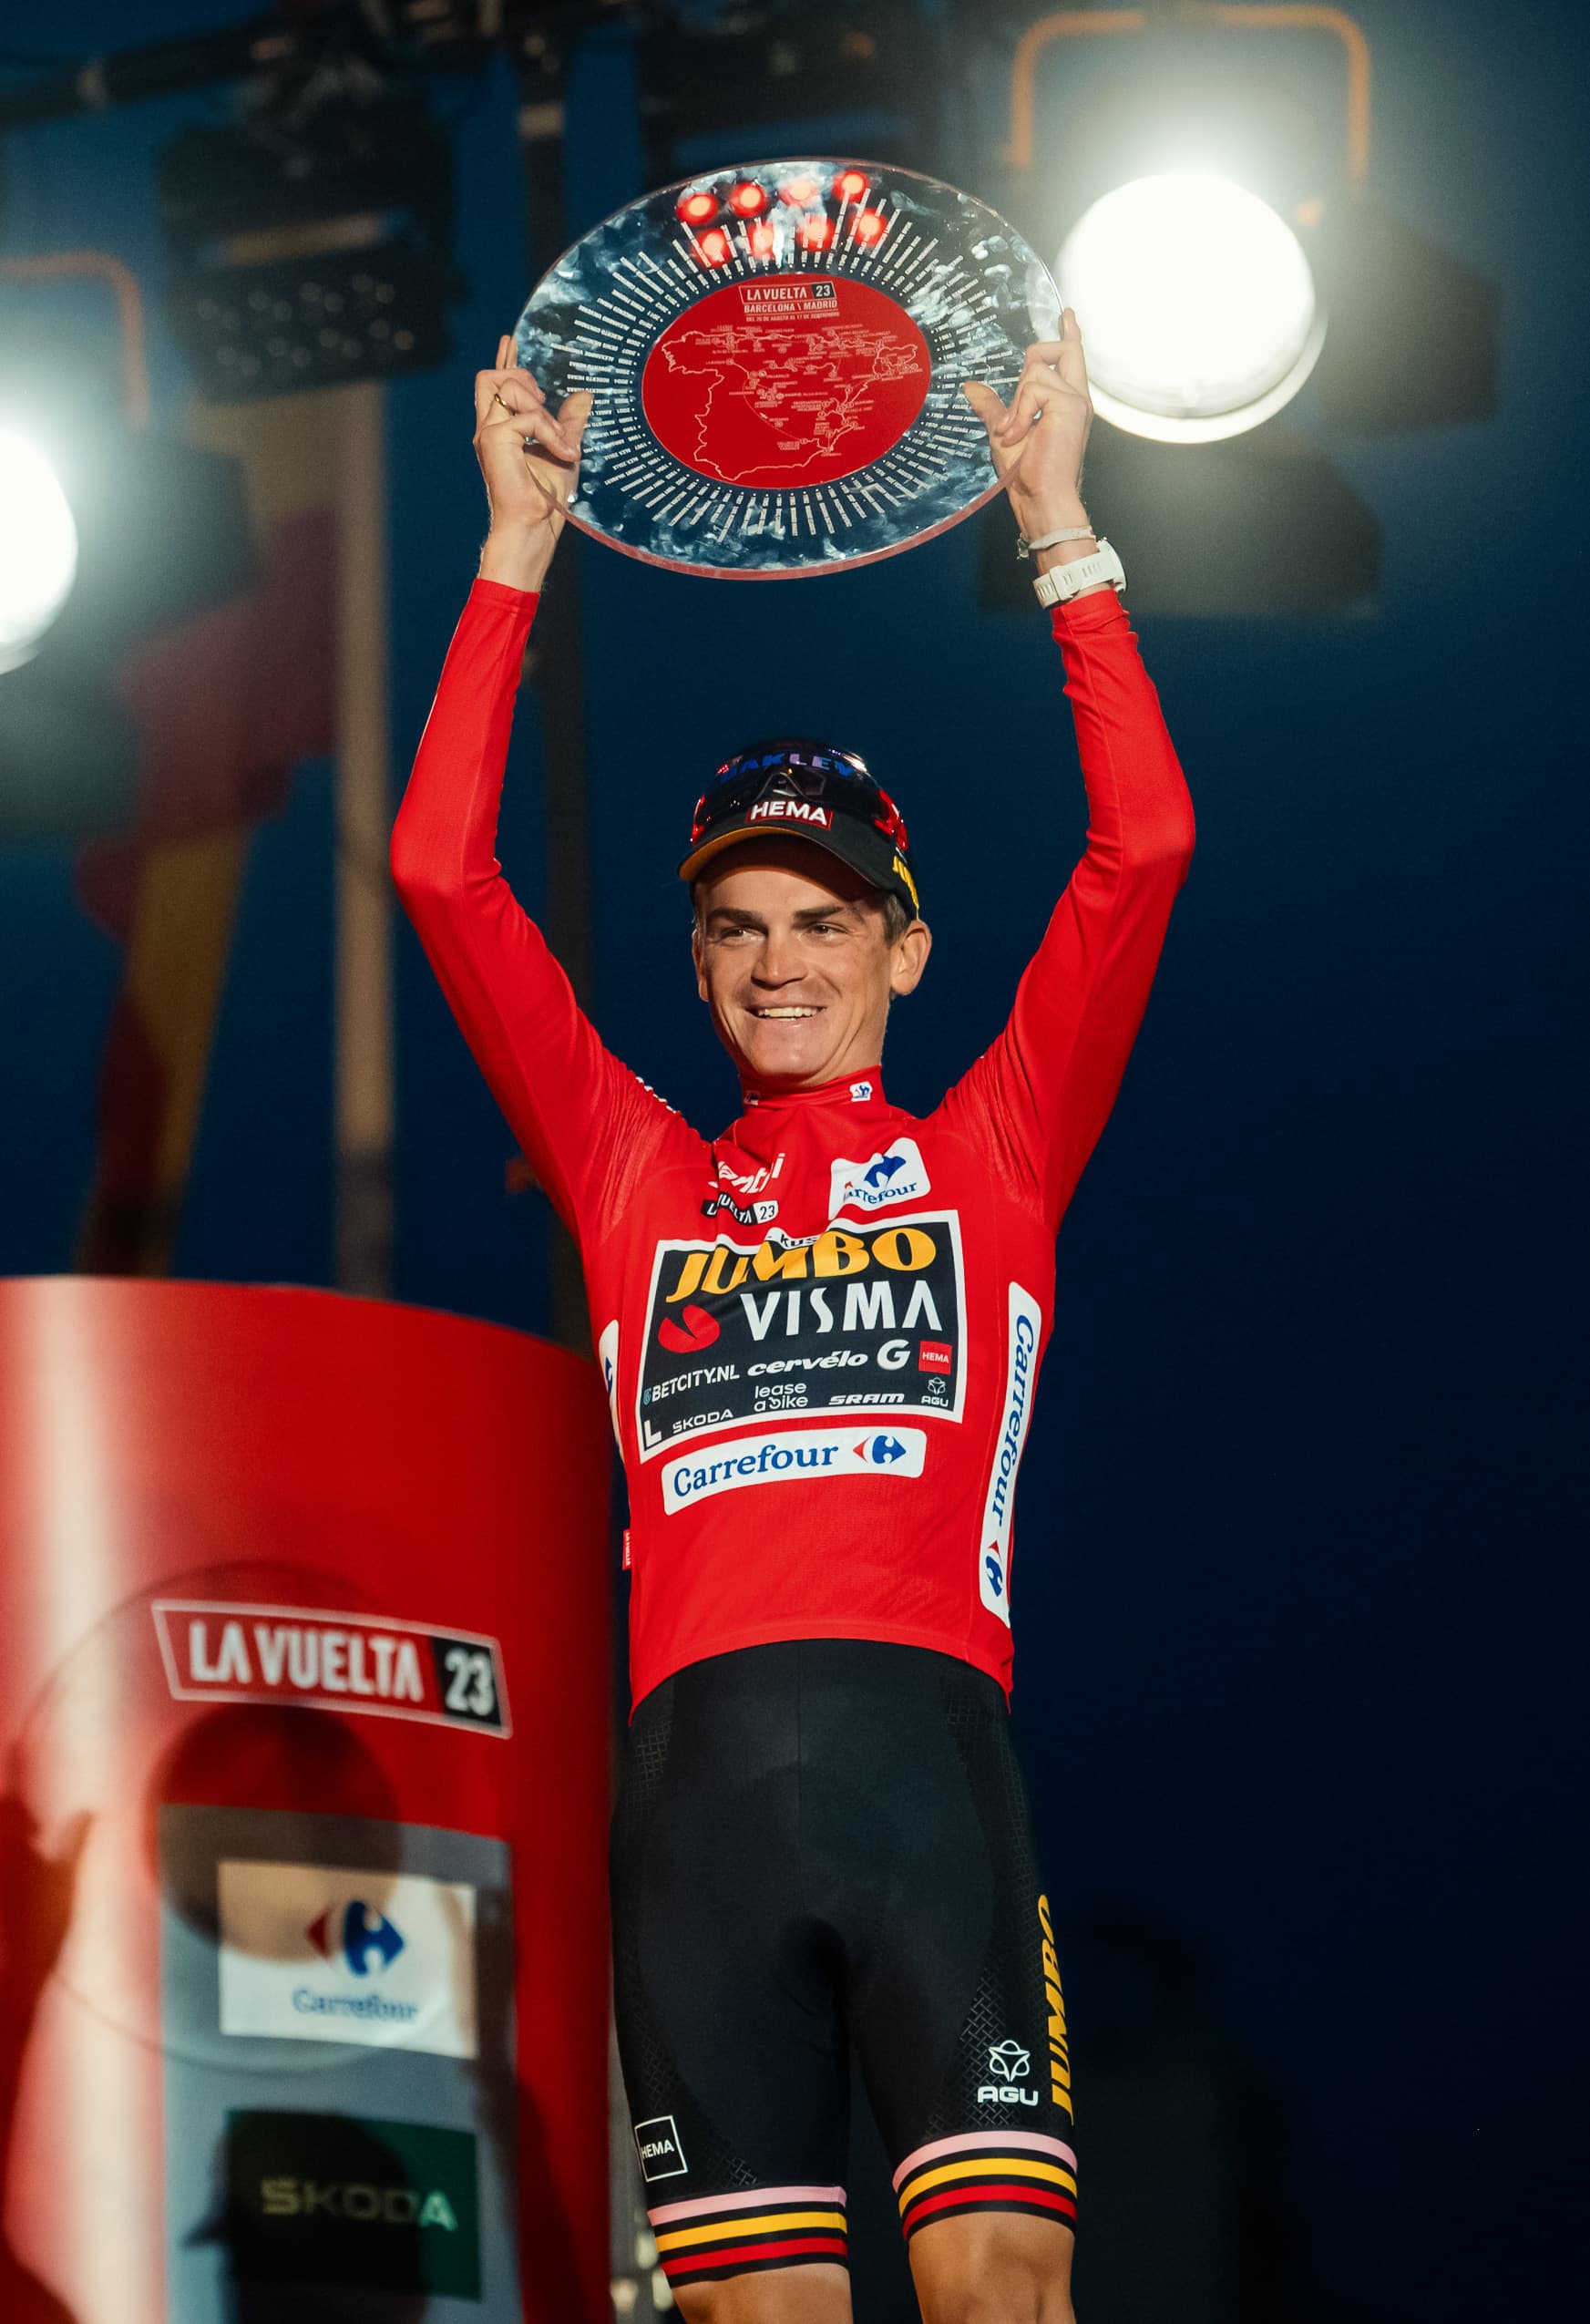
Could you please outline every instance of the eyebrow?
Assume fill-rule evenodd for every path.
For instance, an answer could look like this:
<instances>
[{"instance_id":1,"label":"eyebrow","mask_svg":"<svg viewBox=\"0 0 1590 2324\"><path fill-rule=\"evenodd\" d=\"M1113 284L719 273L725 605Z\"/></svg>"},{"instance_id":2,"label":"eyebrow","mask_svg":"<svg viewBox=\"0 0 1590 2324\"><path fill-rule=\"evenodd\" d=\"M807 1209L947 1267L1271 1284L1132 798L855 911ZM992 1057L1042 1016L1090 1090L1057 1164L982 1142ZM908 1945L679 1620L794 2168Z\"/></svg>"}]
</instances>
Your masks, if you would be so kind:
<instances>
[{"instance_id":1,"label":"eyebrow","mask_svg":"<svg viewBox=\"0 0 1590 2324\"><path fill-rule=\"evenodd\" d=\"M800 909L793 916L796 925L814 924L826 920L855 916L860 908L855 902L841 900L827 904ZM706 916L709 926L723 921L752 927L765 933L767 922L764 917L757 912L720 906L713 908Z\"/></svg>"}]
</instances>

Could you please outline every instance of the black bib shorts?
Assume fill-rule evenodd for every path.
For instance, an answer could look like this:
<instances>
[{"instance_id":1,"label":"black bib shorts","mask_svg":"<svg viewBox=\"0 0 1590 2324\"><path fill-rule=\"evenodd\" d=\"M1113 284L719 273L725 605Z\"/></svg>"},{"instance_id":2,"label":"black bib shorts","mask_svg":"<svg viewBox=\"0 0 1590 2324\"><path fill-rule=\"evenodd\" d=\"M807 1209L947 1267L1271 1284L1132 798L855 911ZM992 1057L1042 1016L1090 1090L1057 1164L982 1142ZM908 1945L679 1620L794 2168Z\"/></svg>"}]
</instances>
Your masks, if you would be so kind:
<instances>
[{"instance_id":1,"label":"black bib shorts","mask_svg":"<svg viewBox=\"0 0 1590 2324\"><path fill-rule=\"evenodd\" d=\"M1068 2044L1049 1907L1040 1889L1028 1808L1001 1689L972 1666L922 1648L841 1638L751 1647L685 1667L643 1699L630 1729L612 1831L611 1874L617 2024L626 2086L660 2263L674 2285L813 2261L845 2262L848 2072L855 2059L888 2154L905 2235L971 2210L1017 2211L1072 2226L1077 2188Z\"/></svg>"}]
</instances>

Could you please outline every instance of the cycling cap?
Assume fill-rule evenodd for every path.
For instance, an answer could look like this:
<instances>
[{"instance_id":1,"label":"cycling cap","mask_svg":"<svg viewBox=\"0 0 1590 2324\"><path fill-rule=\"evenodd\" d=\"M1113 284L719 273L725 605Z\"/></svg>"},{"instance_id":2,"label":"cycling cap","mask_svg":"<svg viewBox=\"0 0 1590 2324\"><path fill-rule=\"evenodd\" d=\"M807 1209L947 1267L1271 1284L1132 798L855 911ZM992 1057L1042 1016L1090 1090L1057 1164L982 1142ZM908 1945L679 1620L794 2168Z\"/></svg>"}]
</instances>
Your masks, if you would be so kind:
<instances>
[{"instance_id":1,"label":"cycling cap","mask_svg":"<svg viewBox=\"0 0 1590 2324\"><path fill-rule=\"evenodd\" d=\"M918 892L910 863L907 827L894 801L870 774L859 755L809 738L784 737L754 746L726 761L712 777L695 807L689 851L679 868L681 879L693 881L711 859L736 843L766 836L800 837L841 859L879 890L897 895L914 915L919 910Z\"/></svg>"}]
</instances>

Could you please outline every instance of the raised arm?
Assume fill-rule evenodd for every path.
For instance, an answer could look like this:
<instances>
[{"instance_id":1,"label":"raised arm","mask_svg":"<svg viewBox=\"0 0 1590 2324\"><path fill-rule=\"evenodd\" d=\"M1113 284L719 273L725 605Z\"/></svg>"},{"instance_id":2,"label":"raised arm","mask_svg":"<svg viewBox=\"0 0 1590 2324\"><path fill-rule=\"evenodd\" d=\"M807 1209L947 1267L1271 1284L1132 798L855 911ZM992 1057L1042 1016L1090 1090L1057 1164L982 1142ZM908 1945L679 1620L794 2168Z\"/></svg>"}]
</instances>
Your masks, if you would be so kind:
<instances>
[{"instance_id":1,"label":"raised arm","mask_svg":"<svg viewBox=\"0 0 1590 2324\"><path fill-rule=\"evenodd\" d=\"M1173 901L1185 878L1194 842L1192 801L1121 600L1106 582L1053 607L1052 630L1062 653L1089 809L1088 843L1021 982L1005 1030L945 1100L948 1112L971 1111L1012 1174L1027 1176L1055 1228L1112 1108L1153 982ZM986 387L969 396L989 427L991 448L1023 532L1032 540L1062 530L1081 536L1036 553L1041 569L1091 555L1096 547L1080 496L1081 463L1092 413L1079 334L1068 309L1062 341L1032 349L1009 412Z\"/></svg>"},{"instance_id":2,"label":"raised arm","mask_svg":"<svg viewBox=\"0 0 1590 2324\"><path fill-rule=\"evenodd\" d=\"M462 1032L539 1178L575 1235L621 1198L623 1186L683 1125L602 1046L539 931L514 899L494 854L499 798L524 650L577 469L579 437L590 399L569 400L555 419L528 375L511 366L512 341L501 343L498 368L477 375L477 447L492 505L492 524L477 579L451 644L391 843L393 878Z\"/></svg>"}]
</instances>

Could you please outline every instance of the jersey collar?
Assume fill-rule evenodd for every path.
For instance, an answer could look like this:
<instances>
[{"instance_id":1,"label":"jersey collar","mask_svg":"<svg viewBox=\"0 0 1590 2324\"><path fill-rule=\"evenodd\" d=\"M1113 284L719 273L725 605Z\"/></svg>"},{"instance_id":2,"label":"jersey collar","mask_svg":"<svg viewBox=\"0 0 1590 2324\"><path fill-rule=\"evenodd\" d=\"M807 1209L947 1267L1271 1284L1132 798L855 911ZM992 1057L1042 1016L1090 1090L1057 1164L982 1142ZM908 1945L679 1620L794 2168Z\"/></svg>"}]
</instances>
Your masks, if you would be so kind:
<instances>
[{"instance_id":1,"label":"jersey collar","mask_svg":"<svg viewBox=\"0 0 1590 2324\"><path fill-rule=\"evenodd\" d=\"M789 1109L812 1109L886 1105L880 1066L875 1066L854 1075L846 1075L816 1087L795 1090L766 1089L742 1080L742 1099L745 1112L764 1115Z\"/></svg>"}]
</instances>

